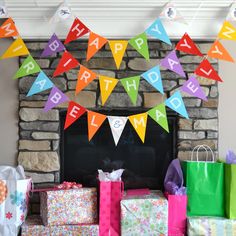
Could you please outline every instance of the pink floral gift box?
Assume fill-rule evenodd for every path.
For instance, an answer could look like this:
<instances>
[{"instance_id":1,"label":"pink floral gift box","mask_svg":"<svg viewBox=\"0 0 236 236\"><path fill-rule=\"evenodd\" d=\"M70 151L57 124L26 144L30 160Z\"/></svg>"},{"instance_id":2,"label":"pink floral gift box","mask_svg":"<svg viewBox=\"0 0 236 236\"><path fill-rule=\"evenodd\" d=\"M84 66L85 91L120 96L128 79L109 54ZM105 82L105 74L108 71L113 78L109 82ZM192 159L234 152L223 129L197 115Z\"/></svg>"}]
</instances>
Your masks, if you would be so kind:
<instances>
[{"instance_id":1,"label":"pink floral gift box","mask_svg":"<svg viewBox=\"0 0 236 236\"><path fill-rule=\"evenodd\" d=\"M42 218L43 224L47 226L50 225L63 225L70 224L68 225L79 224L96 224L98 219L97 216L97 192L96 188L78 188L80 189L57 190L41 192L40 195L40 214Z\"/></svg>"}]
</instances>

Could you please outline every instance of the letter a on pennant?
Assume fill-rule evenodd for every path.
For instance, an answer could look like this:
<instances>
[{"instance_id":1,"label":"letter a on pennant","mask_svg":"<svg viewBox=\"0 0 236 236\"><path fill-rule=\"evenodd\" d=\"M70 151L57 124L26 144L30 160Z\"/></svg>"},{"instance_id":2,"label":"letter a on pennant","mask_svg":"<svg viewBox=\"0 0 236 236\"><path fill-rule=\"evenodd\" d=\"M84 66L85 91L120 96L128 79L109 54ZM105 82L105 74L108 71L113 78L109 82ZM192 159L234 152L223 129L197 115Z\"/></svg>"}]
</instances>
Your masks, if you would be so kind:
<instances>
[{"instance_id":1,"label":"letter a on pennant","mask_svg":"<svg viewBox=\"0 0 236 236\"><path fill-rule=\"evenodd\" d=\"M219 33L218 34L218 38L229 40L236 40L236 29L230 22L226 21L225 21Z\"/></svg>"},{"instance_id":2,"label":"letter a on pennant","mask_svg":"<svg viewBox=\"0 0 236 236\"><path fill-rule=\"evenodd\" d=\"M218 74L212 66L207 59L204 59L196 69L196 70L193 72L197 75L210 79L218 81L223 82L219 75Z\"/></svg>"},{"instance_id":3,"label":"letter a on pennant","mask_svg":"<svg viewBox=\"0 0 236 236\"><path fill-rule=\"evenodd\" d=\"M87 56L86 60L88 61L94 54L106 44L107 40L107 39L99 35L92 32L90 32L87 51Z\"/></svg>"},{"instance_id":4,"label":"letter a on pennant","mask_svg":"<svg viewBox=\"0 0 236 236\"><path fill-rule=\"evenodd\" d=\"M69 44L68 43L77 39L88 33L90 30L77 18L76 18L73 23L67 36L66 41L65 39L65 44Z\"/></svg>"},{"instance_id":5,"label":"letter a on pennant","mask_svg":"<svg viewBox=\"0 0 236 236\"><path fill-rule=\"evenodd\" d=\"M114 58L117 69L119 69L126 49L128 44L128 41L120 40L109 40L109 44L112 54Z\"/></svg>"},{"instance_id":6,"label":"letter a on pennant","mask_svg":"<svg viewBox=\"0 0 236 236\"><path fill-rule=\"evenodd\" d=\"M139 136L143 143L145 142L146 125L147 123L147 113L140 113L142 114L138 114L130 116L128 118L130 122Z\"/></svg>"},{"instance_id":7,"label":"letter a on pennant","mask_svg":"<svg viewBox=\"0 0 236 236\"><path fill-rule=\"evenodd\" d=\"M8 18L0 27L0 38L15 37L19 35L19 34L16 28L15 24L12 19L13 18Z\"/></svg>"},{"instance_id":8,"label":"letter a on pennant","mask_svg":"<svg viewBox=\"0 0 236 236\"><path fill-rule=\"evenodd\" d=\"M177 50L190 54L201 56L203 56L203 55L200 51L196 45L187 33L184 34L184 35L177 44L176 46L176 50Z\"/></svg>"},{"instance_id":9,"label":"letter a on pennant","mask_svg":"<svg viewBox=\"0 0 236 236\"><path fill-rule=\"evenodd\" d=\"M79 64L79 63L69 52L65 51L62 56L56 69L54 72L53 77L57 76L65 72L78 66Z\"/></svg>"},{"instance_id":10,"label":"letter a on pennant","mask_svg":"<svg viewBox=\"0 0 236 236\"><path fill-rule=\"evenodd\" d=\"M20 37L16 39L9 47L1 57L1 59L9 58L14 57L25 55L28 55L29 53L29 52L23 40Z\"/></svg>"},{"instance_id":11,"label":"letter a on pennant","mask_svg":"<svg viewBox=\"0 0 236 236\"><path fill-rule=\"evenodd\" d=\"M87 112L88 126L88 137L89 141L90 141L101 126L106 119L106 115L101 114L96 112L90 111Z\"/></svg>"},{"instance_id":12,"label":"letter a on pennant","mask_svg":"<svg viewBox=\"0 0 236 236\"><path fill-rule=\"evenodd\" d=\"M71 125L78 119L86 112L86 109L80 105L72 101L70 101L68 106L66 118L65 124L64 126L64 130L68 128Z\"/></svg>"},{"instance_id":13,"label":"letter a on pennant","mask_svg":"<svg viewBox=\"0 0 236 236\"><path fill-rule=\"evenodd\" d=\"M234 59L232 58L228 52L220 42L221 41L216 40L208 52L207 55L212 58L216 58L222 60L228 61L230 62L234 62Z\"/></svg>"}]
</instances>

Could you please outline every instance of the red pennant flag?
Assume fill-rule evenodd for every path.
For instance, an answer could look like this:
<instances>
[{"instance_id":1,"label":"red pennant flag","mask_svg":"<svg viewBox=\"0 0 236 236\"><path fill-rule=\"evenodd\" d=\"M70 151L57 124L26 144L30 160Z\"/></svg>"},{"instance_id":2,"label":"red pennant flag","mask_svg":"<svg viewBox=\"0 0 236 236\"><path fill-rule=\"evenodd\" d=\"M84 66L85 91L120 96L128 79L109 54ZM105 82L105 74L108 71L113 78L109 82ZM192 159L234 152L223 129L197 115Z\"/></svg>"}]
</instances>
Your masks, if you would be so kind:
<instances>
[{"instance_id":1,"label":"red pennant flag","mask_svg":"<svg viewBox=\"0 0 236 236\"><path fill-rule=\"evenodd\" d=\"M218 74L212 66L207 59L204 59L196 69L194 73L197 75L210 79L218 81L223 82L221 78L220 78Z\"/></svg>"},{"instance_id":2,"label":"red pennant flag","mask_svg":"<svg viewBox=\"0 0 236 236\"><path fill-rule=\"evenodd\" d=\"M0 38L13 37L18 36L19 34L16 28L14 21L13 22L12 18L10 18L6 20L0 27Z\"/></svg>"},{"instance_id":3,"label":"red pennant flag","mask_svg":"<svg viewBox=\"0 0 236 236\"><path fill-rule=\"evenodd\" d=\"M65 51L62 56L62 58L61 58L55 71L54 72L53 77L54 77L67 71L78 66L79 64L79 63L69 52Z\"/></svg>"},{"instance_id":4,"label":"red pennant flag","mask_svg":"<svg viewBox=\"0 0 236 236\"><path fill-rule=\"evenodd\" d=\"M64 130L66 129L72 124L86 112L86 109L80 105L72 101L70 101L68 107L66 118L66 121L64 126Z\"/></svg>"},{"instance_id":5,"label":"red pennant flag","mask_svg":"<svg viewBox=\"0 0 236 236\"><path fill-rule=\"evenodd\" d=\"M67 44L70 42L75 40L81 37L86 34L90 31L78 18L76 18L73 23L68 34L66 39L64 43Z\"/></svg>"},{"instance_id":6,"label":"red pennant flag","mask_svg":"<svg viewBox=\"0 0 236 236\"><path fill-rule=\"evenodd\" d=\"M187 33L185 33L183 37L180 40L176 46L176 50L182 51L186 53L196 55L203 56L203 55L200 51L196 45Z\"/></svg>"}]
</instances>

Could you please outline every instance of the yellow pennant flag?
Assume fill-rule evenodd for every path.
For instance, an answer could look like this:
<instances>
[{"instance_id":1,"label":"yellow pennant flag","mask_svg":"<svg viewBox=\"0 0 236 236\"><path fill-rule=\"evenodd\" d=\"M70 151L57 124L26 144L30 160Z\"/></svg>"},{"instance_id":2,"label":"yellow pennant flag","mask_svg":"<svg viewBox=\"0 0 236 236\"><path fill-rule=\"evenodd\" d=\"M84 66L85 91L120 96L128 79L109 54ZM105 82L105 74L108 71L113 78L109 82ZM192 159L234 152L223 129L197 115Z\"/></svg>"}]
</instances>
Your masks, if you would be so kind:
<instances>
[{"instance_id":1,"label":"yellow pennant flag","mask_svg":"<svg viewBox=\"0 0 236 236\"><path fill-rule=\"evenodd\" d=\"M25 55L28 55L29 53L29 52L23 40L20 37L16 39L5 52L1 57L1 59L9 58L14 57Z\"/></svg>"},{"instance_id":2,"label":"yellow pennant flag","mask_svg":"<svg viewBox=\"0 0 236 236\"><path fill-rule=\"evenodd\" d=\"M106 101L115 87L118 82L118 80L117 79L104 76L99 76L99 82L100 86L101 96L102 105L104 105Z\"/></svg>"},{"instance_id":3,"label":"yellow pennant flag","mask_svg":"<svg viewBox=\"0 0 236 236\"><path fill-rule=\"evenodd\" d=\"M128 41L122 40L111 40L110 42L109 40L109 45L115 61L117 69L119 69L121 63L126 49L128 44Z\"/></svg>"},{"instance_id":4,"label":"yellow pennant flag","mask_svg":"<svg viewBox=\"0 0 236 236\"><path fill-rule=\"evenodd\" d=\"M232 40L236 40L236 28L230 23L231 22L225 21L219 33L218 32L218 37L222 39Z\"/></svg>"},{"instance_id":5,"label":"yellow pennant flag","mask_svg":"<svg viewBox=\"0 0 236 236\"><path fill-rule=\"evenodd\" d=\"M143 113L134 115L128 117L130 122L139 136L143 143L144 143L145 139L146 128L147 122L147 113Z\"/></svg>"}]
</instances>

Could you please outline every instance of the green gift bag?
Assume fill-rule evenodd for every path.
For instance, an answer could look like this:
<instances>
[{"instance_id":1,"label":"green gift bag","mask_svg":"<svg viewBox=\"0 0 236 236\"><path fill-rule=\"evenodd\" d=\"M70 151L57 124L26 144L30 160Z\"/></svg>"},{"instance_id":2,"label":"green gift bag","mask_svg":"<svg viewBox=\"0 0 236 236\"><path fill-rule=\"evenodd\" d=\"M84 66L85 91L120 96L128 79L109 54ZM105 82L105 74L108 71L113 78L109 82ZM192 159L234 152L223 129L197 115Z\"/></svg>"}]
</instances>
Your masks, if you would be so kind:
<instances>
[{"instance_id":1,"label":"green gift bag","mask_svg":"<svg viewBox=\"0 0 236 236\"><path fill-rule=\"evenodd\" d=\"M235 201L236 195L236 164L225 164L225 200L226 214L227 218L232 219L236 219L236 199Z\"/></svg>"},{"instance_id":2,"label":"green gift bag","mask_svg":"<svg viewBox=\"0 0 236 236\"><path fill-rule=\"evenodd\" d=\"M210 147L203 145L199 145L194 148L192 152L191 161L185 161L181 163L182 165L187 191L188 200L187 211L188 216L224 216L224 164L222 163L215 162L214 155ZM200 149L204 149L206 153L206 161L198 161L198 153ZM208 161L209 154L208 149L212 156L212 160ZM196 161L193 161L195 150L196 152Z\"/></svg>"}]
</instances>

